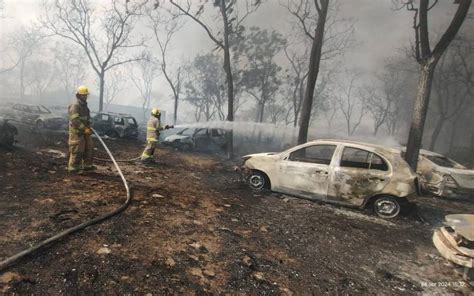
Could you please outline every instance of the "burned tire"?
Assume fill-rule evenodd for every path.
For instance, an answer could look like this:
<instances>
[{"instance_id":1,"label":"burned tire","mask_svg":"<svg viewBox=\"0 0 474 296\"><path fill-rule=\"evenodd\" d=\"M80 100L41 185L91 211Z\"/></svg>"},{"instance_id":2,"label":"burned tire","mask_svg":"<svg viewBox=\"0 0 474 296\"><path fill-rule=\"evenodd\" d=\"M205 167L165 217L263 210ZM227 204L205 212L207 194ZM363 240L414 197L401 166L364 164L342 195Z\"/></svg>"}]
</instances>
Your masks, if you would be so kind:
<instances>
[{"instance_id":1,"label":"burned tire","mask_svg":"<svg viewBox=\"0 0 474 296\"><path fill-rule=\"evenodd\" d=\"M41 131L45 129L46 127L45 123L42 120L38 120L35 125L35 127L37 131Z\"/></svg>"},{"instance_id":2,"label":"burned tire","mask_svg":"<svg viewBox=\"0 0 474 296\"><path fill-rule=\"evenodd\" d=\"M105 134L109 137L113 139L118 139L120 138L120 134L116 131L114 130L110 130Z\"/></svg>"},{"instance_id":3,"label":"burned tire","mask_svg":"<svg viewBox=\"0 0 474 296\"><path fill-rule=\"evenodd\" d=\"M377 198L376 198L373 204L373 209L376 215L382 218L387 219L391 219L397 217L400 213L401 209L401 205L399 200L397 198L390 196L382 196Z\"/></svg>"},{"instance_id":4,"label":"burned tire","mask_svg":"<svg viewBox=\"0 0 474 296\"><path fill-rule=\"evenodd\" d=\"M270 183L268 178L264 173L257 171L252 171L247 180L247 182L249 186L252 190L258 191L262 191L270 188Z\"/></svg>"},{"instance_id":5,"label":"burned tire","mask_svg":"<svg viewBox=\"0 0 474 296\"><path fill-rule=\"evenodd\" d=\"M3 146L7 148L11 148L13 146L14 142L14 138L15 136L13 132L9 131L6 131L3 136L0 137L0 146Z\"/></svg>"},{"instance_id":6,"label":"burned tire","mask_svg":"<svg viewBox=\"0 0 474 296\"><path fill-rule=\"evenodd\" d=\"M191 152L193 149L192 145L188 143L185 144L181 146L181 150L184 152Z\"/></svg>"}]
</instances>

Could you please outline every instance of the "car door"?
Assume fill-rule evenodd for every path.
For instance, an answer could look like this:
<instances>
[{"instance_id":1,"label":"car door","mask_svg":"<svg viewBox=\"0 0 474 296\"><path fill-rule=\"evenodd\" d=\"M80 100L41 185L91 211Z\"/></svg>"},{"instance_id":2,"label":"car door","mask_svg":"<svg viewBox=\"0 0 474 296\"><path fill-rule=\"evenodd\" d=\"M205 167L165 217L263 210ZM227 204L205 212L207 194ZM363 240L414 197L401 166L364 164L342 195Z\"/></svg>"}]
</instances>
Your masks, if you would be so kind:
<instances>
[{"instance_id":1,"label":"car door","mask_svg":"<svg viewBox=\"0 0 474 296\"><path fill-rule=\"evenodd\" d=\"M200 128L202 129L197 129L193 136L194 143L195 147L195 149L201 150L205 150L209 148L210 141L209 130L206 128Z\"/></svg>"},{"instance_id":2,"label":"car door","mask_svg":"<svg viewBox=\"0 0 474 296\"><path fill-rule=\"evenodd\" d=\"M98 132L101 134L102 134L106 133L109 129L111 124L111 119L110 115L101 113L98 113L93 119L93 128Z\"/></svg>"},{"instance_id":3,"label":"car door","mask_svg":"<svg viewBox=\"0 0 474 296\"><path fill-rule=\"evenodd\" d=\"M279 183L277 190L286 193L301 196L312 199L326 200L327 192L329 184L329 178L331 174L331 162L337 146L326 144L317 144L303 147L292 151L281 160L279 164Z\"/></svg>"},{"instance_id":4,"label":"car door","mask_svg":"<svg viewBox=\"0 0 474 296\"><path fill-rule=\"evenodd\" d=\"M367 150L355 147L345 146L338 154L331 178L328 193L328 200L333 202L356 206L363 206L365 199L380 193L389 182L390 170L388 163L384 158L377 154Z\"/></svg>"}]
</instances>

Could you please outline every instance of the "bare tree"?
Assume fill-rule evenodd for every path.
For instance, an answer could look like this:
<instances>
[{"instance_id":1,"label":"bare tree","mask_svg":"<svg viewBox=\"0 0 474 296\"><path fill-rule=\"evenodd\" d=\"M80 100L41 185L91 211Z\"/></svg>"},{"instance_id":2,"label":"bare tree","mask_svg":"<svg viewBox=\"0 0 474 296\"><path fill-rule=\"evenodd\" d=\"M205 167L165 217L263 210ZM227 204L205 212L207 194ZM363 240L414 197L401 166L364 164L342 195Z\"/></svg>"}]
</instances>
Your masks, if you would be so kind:
<instances>
[{"instance_id":1,"label":"bare tree","mask_svg":"<svg viewBox=\"0 0 474 296\"><path fill-rule=\"evenodd\" d=\"M131 62L140 60L142 57L124 58L126 51L143 45L142 41L135 43L132 42L132 33L139 16L142 14L142 10L147 2L146 0L130 1L110 0L109 6L103 7L100 18L95 15L97 8L92 6L90 0L55 0L51 5L45 4L45 17L42 21L43 26L55 34L73 42L81 47L84 51L92 68L99 78L99 110L103 110L104 100L105 78L107 71L117 66Z\"/></svg>"},{"instance_id":2,"label":"bare tree","mask_svg":"<svg viewBox=\"0 0 474 296\"><path fill-rule=\"evenodd\" d=\"M148 117L147 113L151 106L152 100L152 95L153 85L154 81L157 76L158 68L158 62L153 59L151 53L147 53L146 58L136 63L137 73L134 68L130 68L129 75L130 79L135 87L139 91L142 102L143 120L146 121Z\"/></svg>"},{"instance_id":3,"label":"bare tree","mask_svg":"<svg viewBox=\"0 0 474 296\"><path fill-rule=\"evenodd\" d=\"M122 92L127 86L127 81L126 76L119 68L115 68L107 72L107 79L104 86L104 96L105 110L109 109L111 103L114 102L118 94Z\"/></svg>"},{"instance_id":4,"label":"bare tree","mask_svg":"<svg viewBox=\"0 0 474 296\"><path fill-rule=\"evenodd\" d=\"M279 73L282 68L276 64L275 59L285 45L286 41L281 34L274 31L270 32L261 29L257 27L251 27L242 42L235 46L235 50L239 53L237 55L243 58L236 63L243 64L241 84L243 88L257 103L256 116L256 122L263 122L265 113L265 107L267 103L271 101L275 94L277 93L282 82L279 77Z\"/></svg>"},{"instance_id":5,"label":"bare tree","mask_svg":"<svg viewBox=\"0 0 474 296\"><path fill-rule=\"evenodd\" d=\"M226 75L228 106L227 115L227 121L234 121L234 80L231 62L231 40L242 31L242 24L245 19L260 6L262 1L258 0L253 3L247 0L239 2L236 0L213 0L213 6L219 9L219 18L221 29L221 35L214 33L211 28L210 24L206 24L201 18L205 8L207 1L197 7L194 11L190 0L187 0L185 5L178 4L173 0L169 2L176 7L180 12L188 17L205 30L209 38L213 41L217 48L223 50L224 60L224 68ZM233 157L233 133L228 133L228 158ZM243 15L239 14L239 9L243 5L244 11Z\"/></svg>"},{"instance_id":6,"label":"bare tree","mask_svg":"<svg viewBox=\"0 0 474 296\"><path fill-rule=\"evenodd\" d=\"M461 115L462 111L467 108L470 98L469 93L473 93L474 83L472 56L472 49L465 38L457 38L441 58L433 79L434 93L434 103L433 108L435 112L437 120L431 138L429 149L434 150L437 141L444 126L447 121L454 120Z\"/></svg>"},{"instance_id":7,"label":"bare tree","mask_svg":"<svg viewBox=\"0 0 474 296\"><path fill-rule=\"evenodd\" d=\"M56 76L55 69L54 65L46 61L39 59L28 61L27 73L24 80L25 81L24 85L27 87L32 88L34 95L37 99L42 100L45 92L54 80Z\"/></svg>"},{"instance_id":8,"label":"bare tree","mask_svg":"<svg viewBox=\"0 0 474 296\"><path fill-rule=\"evenodd\" d=\"M306 46L303 54L299 54L295 51L291 51L288 47L285 47L284 50L286 57L290 63L293 74L288 76L288 82L289 86L292 90L291 92L293 115L293 124L295 127L298 125L298 121L304 96L304 92L306 80L308 76L307 66L308 54L308 49Z\"/></svg>"},{"instance_id":9,"label":"bare tree","mask_svg":"<svg viewBox=\"0 0 474 296\"><path fill-rule=\"evenodd\" d=\"M413 28L415 32L415 40L413 46L413 53L420 67L420 76L411 125L405 158L412 168L416 170L426 118L430 97L433 78L436 66L441 57L457 34L465 19L471 5L471 0L455 0L454 2L458 7L456 12L448 27L432 50L430 44L428 20L429 11L439 2L436 0L421 0L417 1L411 0L407 0L398 8L405 8L414 13L413 20Z\"/></svg>"},{"instance_id":10,"label":"bare tree","mask_svg":"<svg viewBox=\"0 0 474 296\"><path fill-rule=\"evenodd\" d=\"M181 18L177 17L176 13L170 12L163 16L162 10L156 9L150 13L150 18L155 38L159 46L161 59L161 70L173 94L174 105L173 124L177 123L179 101L182 88L182 68L180 65L174 73L169 69L167 61L168 59L167 54L169 50L170 43L174 35L183 27L184 23Z\"/></svg>"},{"instance_id":11,"label":"bare tree","mask_svg":"<svg viewBox=\"0 0 474 296\"><path fill-rule=\"evenodd\" d=\"M30 27L21 27L19 30L14 32L11 36L9 42L13 51L17 54L17 60L13 66L8 70L12 70L16 67L18 67L19 83L19 95L20 99L24 99L26 88L26 80L28 61L36 51L40 48L41 43L40 41L45 37L38 28Z\"/></svg>"},{"instance_id":12,"label":"bare tree","mask_svg":"<svg viewBox=\"0 0 474 296\"><path fill-rule=\"evenodd\" d=\"M347 134L350 136L354 134L354 133L361 123L363 118L367 112L366 103L363 96L360 96L356 82L359 74L355 72L347 72L345 82L342 78L339 87L343 95L336 96L337 104L338 102L339 109L344 116L346 123Z\"/></svg>"},{"instance_id":13,"label":"bare tree","mask_svg":"<svg viewBox=\"0 0 474 296\"><path fill-rule=\"evenodd\" d=\"M55 46L55 60L57 64L56 66L58 78L59 82L62 84L65 97L67 101L74 95L76 87L82 84L85 79L86 75L85 65L83 61L85 57L82 51L69 45L65 45L58 42Z\"/></svg>"}]
</instances>

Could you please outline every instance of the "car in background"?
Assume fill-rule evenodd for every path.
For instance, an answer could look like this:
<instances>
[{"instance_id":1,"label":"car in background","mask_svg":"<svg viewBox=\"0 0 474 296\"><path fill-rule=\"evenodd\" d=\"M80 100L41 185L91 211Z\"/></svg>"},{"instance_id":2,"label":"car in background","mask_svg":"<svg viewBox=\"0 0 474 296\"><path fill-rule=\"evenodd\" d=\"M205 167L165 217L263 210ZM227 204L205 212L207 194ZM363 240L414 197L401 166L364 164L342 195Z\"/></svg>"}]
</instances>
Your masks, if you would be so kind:
<instances>
[{"instance_id":1,"label":"car in background","mask_svg":"<svg viewBox=\"0 0 474 296\"><path fill-rule=\"evenodd\" d=\"M7 120L1 117L0 118L0 146L4 147L9 148L13 146L15 140L15 136L18 135L18 131L16 127Z\"/></svg>"},{"instance_id":2,"label":"car in background","mask_svg":"<svg viewBox=\"0 0 474 296\"><path fill-rule=\"evenodd\" d=\"M17 103L15 103L3 109L3 114L14 121L24 124L32 126L38 130L48 129L53 130L61 130L67 128L67 119L63 118L63 117L56 114L52 113L49 109L42 105L32 105Z\"/></svg>"},{"instance_id":3,"label":"car in background","mask_svg":"<svg viewBox=\"0 0 474 296\"><path fill-rule=\"evenodd\" d=\"M441 154L425 150L420 150L419 159L417 167L421 188L425 192L439 197L458 198L464 198L466 197L474 199L474 170L469 169L453 160Z\"/></svg>"},{"instance_id":4,"label":"car in background","mask_svg":"<svg viewBox=\"0 0 474 296\"><path fill-rule=\"evenodd\" d=\"M228 141L227 134L226 130L217 128L186 128L173 135L166 136L162 142L162 143L184 151L191 151L195 150L200 151L219 151L224 150L227 146Z\"/></svg>"},{"instance_id":5,"label":"car in background","mask_svg":"<svg viewBox=\"0 0 474 296\"><path fill-rule=\"evenodd\" d=\"M363 209L371 206L375 213L382 218L395 218L404 208L408 209L412 204L413 198L418 195L417 176L401 156L400 150L392 148L365 143L341 140L316 140L289 149L280 153L261 153L244 156L242 170L245 174L249 186L255 190L268 189L272 191L291 195L299 197Z\"/></svg>"},{"instance_id":6,"label":"car in background","mask_svg":"<svg viewBox=\"0 0 474 296\"><path fill-rule=\"evenodd\" d=\"M101 135L106 135L112 138L130 138L135 139L139 136L138 129L138 125L136 119L132 115L128 114L117 113L107 112L100 112L91 118L92 123L92 127Z\"/></svg>"}]
</instances>

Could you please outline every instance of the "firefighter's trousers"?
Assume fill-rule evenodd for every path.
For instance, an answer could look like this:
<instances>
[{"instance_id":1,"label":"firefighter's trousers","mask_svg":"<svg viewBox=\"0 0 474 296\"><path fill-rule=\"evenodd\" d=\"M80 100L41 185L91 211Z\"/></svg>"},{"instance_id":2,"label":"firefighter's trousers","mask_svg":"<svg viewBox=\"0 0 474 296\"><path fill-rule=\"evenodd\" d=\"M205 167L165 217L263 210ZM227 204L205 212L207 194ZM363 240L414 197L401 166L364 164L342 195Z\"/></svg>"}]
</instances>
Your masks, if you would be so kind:
<instances>
[{"instance_id":1,"label":"firefighter's trousers","mask_svg":"<svg viewBox=\"0 0 474 296\"><path fill-rule=\"evenodd\" d=\"M152 141L148 140L147 143L147 144L142 154L141 159L142 160L148 160L152 158L153 157L156 146L156 141Z\"/></svg>"},{"instance_id":2,"label":"firefighter's trousers","mask_svg":"<svg viewBox=\"0 0 474 296\"><path fill-rule=\"evenodd\" d=\"M73 133L69 133L69 152L70 156L69 160L68 169L70 171L75 171L92 167L93 163L93 152L94 146L93 141L90 135L84 135Z\"/></svg>"}]
</instances>

